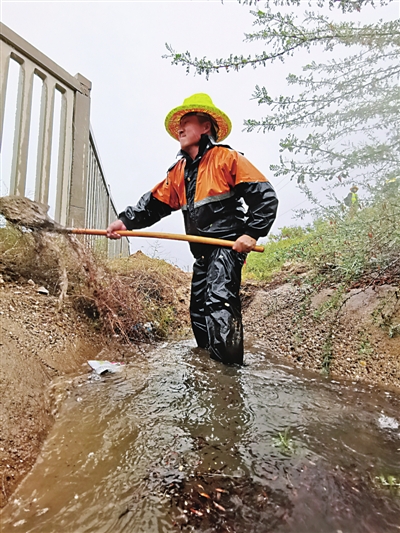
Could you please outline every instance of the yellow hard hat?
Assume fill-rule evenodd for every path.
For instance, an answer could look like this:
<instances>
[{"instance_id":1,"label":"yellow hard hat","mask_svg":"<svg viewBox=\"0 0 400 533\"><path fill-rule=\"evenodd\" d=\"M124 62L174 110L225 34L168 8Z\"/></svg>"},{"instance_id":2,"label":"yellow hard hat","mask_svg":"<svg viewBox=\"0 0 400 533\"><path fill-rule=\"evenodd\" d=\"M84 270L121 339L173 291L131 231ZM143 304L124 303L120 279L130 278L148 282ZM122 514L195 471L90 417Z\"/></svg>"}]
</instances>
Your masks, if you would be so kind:
<instances>
[{"instance_id":1,"label":"yellow hard hat","mask_svg":"<svg viewBox=\"0 0 400 533\"><path fill-rule=\"evenodd\" d=\"M171 110L168 114L165 120L165 126L168 132L174 139L178 140L178 131L181 118L188 113L195 112L201 112L209 115L214 119L218 126L218 141L222 141L230 134L232 127L231 122L228 116L214 105L210 96L204 93L197 93L184 100L182 105Z\"/></svg>"}]
</instances>

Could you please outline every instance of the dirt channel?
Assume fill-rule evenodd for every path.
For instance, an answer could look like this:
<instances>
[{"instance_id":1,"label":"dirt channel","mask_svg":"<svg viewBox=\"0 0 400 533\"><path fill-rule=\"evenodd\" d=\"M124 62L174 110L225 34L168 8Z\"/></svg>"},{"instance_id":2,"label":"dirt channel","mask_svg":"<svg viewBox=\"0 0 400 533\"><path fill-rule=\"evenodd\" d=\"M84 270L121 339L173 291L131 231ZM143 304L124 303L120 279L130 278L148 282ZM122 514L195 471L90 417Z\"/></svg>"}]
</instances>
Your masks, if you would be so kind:
<instances>
[{"instance_id":1,"label":"dirt channel","mask_svg":"<svg viewBox=\"0 0 400 533\"><path fill-rule=\"evenodd\" d=\"M58 298L47 293L31 280L7 281L0 277L0 338L1 358L0 381L0 474L1 480L0 505L4 506L18 484L31 468L55 418L58 408L65 394L65 378L61 389L57 387L58 378L80 374L90 370L87 364L88 359L107 359L107 350L113 353L113 360L127 361L130 357L129 346L119 344L115 339L106 339L95 329L89 319L78 313L66 298L60 310ZM244 323L246 337L256 339L269 351L299 366L320 372L323 368L335 375L377 384L400 391L400 330L399 287L387 285L368 289L356 289L345 295L346 301L336 319L320 313L321 306L336 296L334 289L327 289L307 299L300 284L282 283L262 286L249 282L243 285ZM188 296L182 297L182 285L175 289L180 292L181 314L187 313ZM185 282L189 287L189 278L185 277Z\"/></svg>"}]
</instances>

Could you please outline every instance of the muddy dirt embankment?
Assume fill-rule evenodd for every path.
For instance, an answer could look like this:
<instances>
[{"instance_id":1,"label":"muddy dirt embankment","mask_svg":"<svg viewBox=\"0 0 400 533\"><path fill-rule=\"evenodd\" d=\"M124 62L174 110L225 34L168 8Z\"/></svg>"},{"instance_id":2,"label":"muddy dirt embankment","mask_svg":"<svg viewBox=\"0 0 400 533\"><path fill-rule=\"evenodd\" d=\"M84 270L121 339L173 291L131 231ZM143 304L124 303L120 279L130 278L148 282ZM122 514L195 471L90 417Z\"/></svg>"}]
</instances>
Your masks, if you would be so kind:
<instances>
[{"instance_id":1,"label":"muddy dirt embankment","mask_svg":"<svg viewBox=\"0 0 400 533\"><path fill-rule=\"evenodd\" d=\"M6 283L0 277L0 337L1 359L0 382L0 466L1 484L0 505L3 506L18 483L31 468L54 420L56 405L47 393L51 382L58 377L79 372L83 363L88 359L96 357L101 348L100 339L88 322L73 309L67 305L59 312L58 307L58 298L38 292L39 287L32 282Z\"/></svg>"},{"instance_id":2,"label":"muddy dirt embankment","mask_svg":"<svg viewBox=\"0 0 400 533\"><path fill-rule=\"evenodd\" d=\"M353 289L339 296L335 288L326 288L317 293L309 293L298 283L269 284L262 289L258 283L249 283L244 286L245 305L244 318L244 327L248 336L258 337L265 347L273 353L281 356L295 365L331 375L369 382L381 386L400 390L400 286L390 285L367 286Z\"/></svg>"}]
</instances>

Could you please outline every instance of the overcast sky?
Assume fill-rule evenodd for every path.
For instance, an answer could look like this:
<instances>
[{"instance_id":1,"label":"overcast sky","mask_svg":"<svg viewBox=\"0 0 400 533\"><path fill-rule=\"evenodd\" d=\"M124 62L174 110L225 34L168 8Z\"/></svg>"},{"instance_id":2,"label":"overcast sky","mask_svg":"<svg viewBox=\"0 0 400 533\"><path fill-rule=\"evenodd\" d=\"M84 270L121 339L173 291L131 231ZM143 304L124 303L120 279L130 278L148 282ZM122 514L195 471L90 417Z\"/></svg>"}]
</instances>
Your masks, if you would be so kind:
<instances>
[{"instance_id":1,"label":"overcast sky","mask_svg":"<svg viewBox=\"0 0 400 533\"><path fill-rule=\"evenodd\" d=\"M208 81L203 77L186 74L182 67L171 66L170 61L161 57L166 54L165 43L169 43L178 51L190 50L193 56L223 57L233 53L260 52L259 44L243 44L243 33L251 30L253 17L248 6L242 6L236 1L155 1L91 2L77 1L1 1L1 21L73 75L79 72L92 82L91 105L91 122L107 181L118 209L122 210L164 178L167 169L174 161L180 145L167 134L164 125L165 116L173 108L181 104L186 97L197 92L206 92L232 120L233 130L226 142L246 155L271 181L278 192L280 203L278 218L272 231L276 232L281 226L299 223L292 218L294 208L308 205L294 184L286 178L273 179L268 166L279 161L279 134L246 133L242 131L244 118L260 118L264 113L251 98L255 84L266 85L273 95L283 93L286 87L285 76L310 59L305 53L284 64L278 62L264 68L246 69L238 73L212 75ZM135 240L132 249L141 249L150 255L156 254L187 269L193 264L187 243L167 241ZM179 211L154 226L154 230L183 233L182 215ZM394 18L400 13L397 2L375 11L368 9L362 13L363 19ZM313 188L317 193L323 188L322 182ZM347 18L361 17L357 14Z\"/></svg>"}]
</instances>

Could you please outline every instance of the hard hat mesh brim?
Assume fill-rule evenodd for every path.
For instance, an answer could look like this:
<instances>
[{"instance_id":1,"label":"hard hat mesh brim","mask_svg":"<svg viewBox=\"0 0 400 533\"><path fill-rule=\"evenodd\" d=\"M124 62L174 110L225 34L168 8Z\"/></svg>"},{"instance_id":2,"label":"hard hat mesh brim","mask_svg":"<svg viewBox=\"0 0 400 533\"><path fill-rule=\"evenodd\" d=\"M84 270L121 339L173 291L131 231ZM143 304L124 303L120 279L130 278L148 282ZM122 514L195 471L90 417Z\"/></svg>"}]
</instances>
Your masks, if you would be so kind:
<instances>
[{"instance_id":1,"label":"hard hat mesh brim","mask_svg":"<svg viewBox=\"0 0 400 533\"><path fill-rule=\"evenodd\" d=\"M222 141L228 136L231 131L231 122L227 115L220 110L216 108L205 106L180 106L180 107L173 109L167 116L165 120L165 126L169 134L174 138L178 140L178 131L181 118L188 113L202 112L209 115L214 119L218 126L218 141Z\"/></svg>"}]
</instances>

